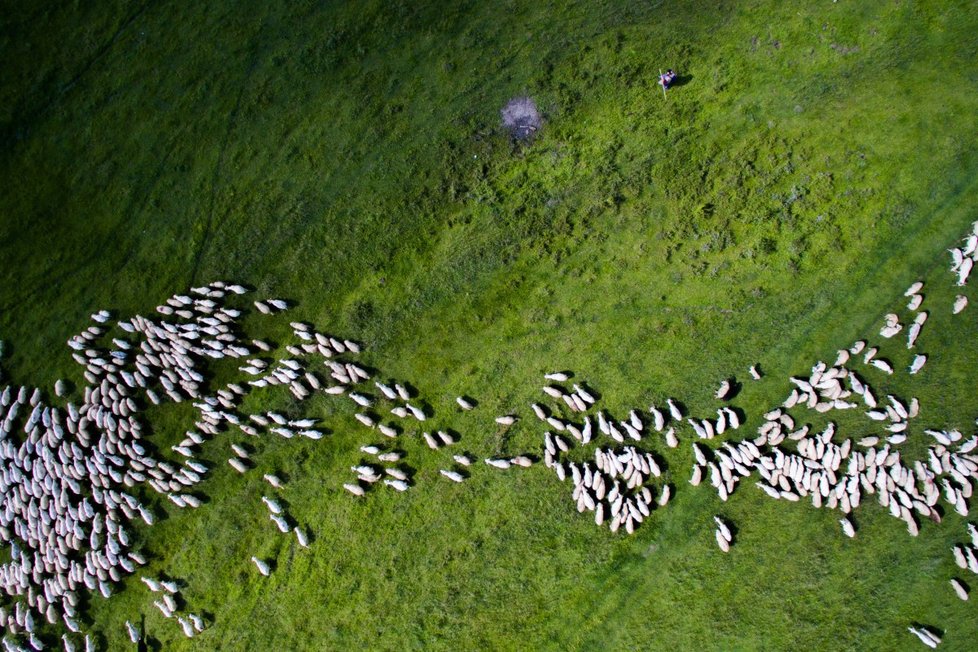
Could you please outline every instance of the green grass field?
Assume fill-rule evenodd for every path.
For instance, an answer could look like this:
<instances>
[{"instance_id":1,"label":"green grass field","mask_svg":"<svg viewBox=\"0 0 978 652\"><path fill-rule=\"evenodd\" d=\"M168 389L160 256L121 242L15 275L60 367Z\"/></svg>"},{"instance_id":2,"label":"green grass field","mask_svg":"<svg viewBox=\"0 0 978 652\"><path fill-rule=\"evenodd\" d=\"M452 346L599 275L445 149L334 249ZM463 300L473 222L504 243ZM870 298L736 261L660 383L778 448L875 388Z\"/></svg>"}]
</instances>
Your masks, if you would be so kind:
<instances>
[{"instance_id":1,"label":"green grass field","mask_svg":"<svg viewBox=\"0 0 978 652\"><path fill-rule=\"evenodd\" d=\"M58 377L84 382L64 343L100 308L145 315L174 292L221 278L296 302L287 316L246 321L251 335L283 339L293 318L365 343L364 360L384 377L410 381L434 411L431 427L454 427L477 457L539 450L542 428L529 411L547 371L570 368L597 390L615 415L675 396L703 417L719 407L712 393L731 374L746 385L733 402L751 417L735 439L752 436L764 413L789 393L788 379L863 337L878 343L883 314L904 311L903 290L921 278L931 318L917 345L931 360L919 376L871 377L879 391L919 397L922 409L903 451L908 459L925 454L925 426L974 431L978 295L960 316L949 314L956 289L947 253L978 217L978 10L972 2L423 2L287 3L7 3L0 21L0 305L3 381L51 387ZM597 528L544 465L503 472L479 465L461 486L437 477L447 458L407 439L417 485L404 494L376 490L360 501L341 490L369 440L347 405L320 394L301 408L268 391L248 397L252 408L282 408L322 417L332 433L322 441L250 440L258 468L242 477L224 463L237 436L218 437L203 450L214 471L201 487L210 503L193 512L155 501L168 518L137 532L154 573L181 578L187 603L212 617L213 626L190 641L153 607L151 593L133 576L111 600L91 599L86 626L111 650L128 649L123 621L141 619L154 646L177 650L868 650L925 649L905 629L916 621L945 631L942 651L975 649L978 609L955 598L947 580L960 576L949 547L966 539L965 520L952 512L911 539L902 524L868 499L855 514L858 537L843 538L834 511L768 499L747 480L725 504L709 486L689 487L690 431L675 451L659 445L676 498L631 536ZM309 551L275 531L259 498L269 490L260 474L274 470L289 480L280 497L313 538ZM531 145L513 145L498 123L505 101L524 92L537 100L547 122ZM155 439L164 451L191 426L189 409L169 405L148 412ZM714 513L737 525L737 544L724 556L713 541ZM831 413L844 438L871 433L868 420ZM665 100L656 81L659 69L676 68L685 79ZM904 368L912 356L897 338L882 345L882 353ZM248 560L253 554L276 560L276 571L262 579ZM511 410L524 418L506 433L492 419ZM479 400L476 411L460 414L453 399L463 393ZM753 384L746 369L759 361L767 377Z\"/></svg>"}]
</instances>

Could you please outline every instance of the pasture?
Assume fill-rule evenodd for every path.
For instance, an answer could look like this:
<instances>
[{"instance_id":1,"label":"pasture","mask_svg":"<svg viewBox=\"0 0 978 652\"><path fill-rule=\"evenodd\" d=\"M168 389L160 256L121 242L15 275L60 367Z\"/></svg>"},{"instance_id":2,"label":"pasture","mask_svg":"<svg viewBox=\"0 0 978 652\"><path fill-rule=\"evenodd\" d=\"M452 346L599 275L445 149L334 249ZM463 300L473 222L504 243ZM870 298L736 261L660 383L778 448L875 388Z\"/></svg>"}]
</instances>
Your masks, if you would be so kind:
<instances>
[{"instance_id":1,"label":"pasture","mask_svg":"<svg viewBox=\"0 0 978 652\"><path fill-rule=\"evenodd\" d=\"M756 2L540 3L503 2L69 3L8 7L0 23L0 341L0 382L51 389L58 378L85 384L65 342L105 307L121 318L150 313L169 296L220 279L253 287L247 301L278 295L294 305L284 316L242 318L248 336L286 343L294 319L363 344L360 360L381 378L408 381L429 411L430 428L451 428L479 462L460 485L438 475L447 454L423 446L418 425L401 434L415 481L407 492L376 490L359 499L342 490L371 436L354 418L354 405L319 393L301 404L285 391L251 392L244 408L319 417L329 434L318 441L225 433L204 444L198 457L213 469L199 489L208 499L198 510L183 510L146 490L159 522L132 532L152 574L183 580L185 601L208 616L210 626L191 640L155 609L137 571L109 599L91 598L84 621L106 649L128 649L124 621L139 622L153 646L176 650L469 649L836 650L924 649L906 630L918 622L944 631L943 651L974 648L978 610L955 597L948 580L978 581L955 565L950 547L966 540L965 519L947 507L941 524L925 521L917 538L870 498L853 514L857 537L843 536L836 512L767 498L748 478L724 503L709 486L690 487L693 431L681 429L679 448L647 442L662 458L674 498L630 535L597 527L545 465L502 471L480 464L483 457L541 454L543 426L532 416L546 372L568 369L600 394L602 407L619 417L677 397L693 415L716 412L718 383L732 375L743 387L730 403L748 416L731 441L754 438L763 413L779 405L791 389L788 380L862 338L904 371L917 351L929 356L920 375L871 376L878 393L919 398L921 410L900 450L905 459L926 459L928 427L975 433L978 324L974 284L956 288L948 254L978 219L978 13L969 2ZM930 318L914 350L878 336L886 312L906 316L904 289L919 279ZM146 407L151 442L165 454L194 423L187 403ZM523 93L535 99L545 123L530 143L515 144L501 128L499 109ZM276 473L287 482L276 495L310 536L309 550L277 532L260 497L271 491L261 474ZM834 420L840 439L880 434L877 425L854 413L795 414L818 430ZM241 476L225 463L232 443L251 447L255 468ZM735 545L724 555L714 541L714 514L735 526ZM682 81L663 99L658 69L676 68ZM227 360L209 367L215 384L242 376ZM257 573L251 555L275 562L268 578ZM972 299L961 315L950 314L958 293ZM492 420L509 412L521 416L510 428ZM458 409L461 394L479 402L472 412ZM765 375L755 383L746 370L755 363Z\"/></svg>"}]
</instances>

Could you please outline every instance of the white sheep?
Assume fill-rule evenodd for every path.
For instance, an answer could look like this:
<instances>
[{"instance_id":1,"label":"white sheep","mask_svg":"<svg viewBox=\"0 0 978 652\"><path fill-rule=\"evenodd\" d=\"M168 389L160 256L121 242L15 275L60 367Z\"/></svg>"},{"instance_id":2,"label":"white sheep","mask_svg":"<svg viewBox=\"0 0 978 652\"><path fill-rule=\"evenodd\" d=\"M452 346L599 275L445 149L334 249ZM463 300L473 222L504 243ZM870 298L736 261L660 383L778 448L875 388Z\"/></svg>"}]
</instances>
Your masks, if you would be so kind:
<instances>
[{"instance_id":1,"label":"white sheep","mask_svg":"<svg viewBox=\"0 0 978 652\"><path fill-rule=\"evenodd\" d=\"M252 555L251 559L256 566L260 574L264 576L269 576L271 571L269 564L262 560Z\"/></svg>"}]
</instances>

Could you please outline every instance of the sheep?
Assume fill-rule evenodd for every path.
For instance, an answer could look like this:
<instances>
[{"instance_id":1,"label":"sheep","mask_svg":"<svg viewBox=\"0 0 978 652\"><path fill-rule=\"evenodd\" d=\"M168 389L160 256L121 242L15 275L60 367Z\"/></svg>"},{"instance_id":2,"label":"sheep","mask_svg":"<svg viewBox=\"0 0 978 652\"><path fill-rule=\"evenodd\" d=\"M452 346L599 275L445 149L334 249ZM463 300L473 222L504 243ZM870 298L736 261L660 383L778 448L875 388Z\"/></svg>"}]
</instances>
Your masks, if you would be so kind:
<instances>
[{"instance_id":1,"label":"sheep","mask_svg":"<svg viewBox=\"0 0 978 652\"><path fill-rule=\"evenodd\" d=\"M957 270L958 278L957 284L959 287L965 285L970 274L971 273L974 262L971 258L964 258Z\"/></svg>"},{"instance_id":2,"label":"sheep","mask_svg":"<svg viewBox=\"0 0 978 652\"><path fill-rule=\"evenodd\" d=\"M362 413L358 413L354 415L355 419L365 426L369 428L375 428L376 423L372 417Z\"/></svg>"},{"instance_id":3,"label":"sheep","mask_svg":"<svg viewBox=\"0 0 978 652\"><path fill-rule=\"evenodd\" d=\"M276 475L272 474L264 474L263 477L271 486L277 489L283 489L283 482Z\"/></svg>"},{"instance_id":4,"label":"sheep","mask_svg":"<svg viewBox=\"0 0 978 652\"><path fill-rule=\"evenodd\" d=\"M658 506L663 507L668 504L671 497L671 490L670 485L665 485L663 488L659 498L657 502Z\"/></svg>"},{"instance_id":5,"label":"sheep","mask_svg":"<svg viewBox=\"0 0 978 652\"><path fill-rule=\"evenodd\" d=\"M270 518L276 525L280 532L287 534L291 529L291 527L286 519L278 514L272 513L274 514L270 514Z\"/></svg>"},{"instance_id":6,"label":"sheep","mask_svg":"<svg viewBox=\"0 0 978 652\"><path fill-rule=\"evenodd\" d=\"M919 372L923 367L927 360L927 356L918 354L914 358L911 364L908 369L910 374L915 374Z\"/></svg>"},{"instance_id":7,"label":"sheep","mask_svg":"<svg viewBox=\"0 0 978 652\"><path fill-rule=\"evenodd\" d=\"M456 397L456 401L460 408L467 411L473 409L474 405L469 401L465 398L461 396Z\"/></svg>"},{"instance_id":8,"label":"sheep","mask_svg":"<svg viewBox=\"0 0 978 652\"><path fill-rule=\"evenodd\" d=\"M854 527L851 521L847 518L839 519L843 532L846 536L850 538L854 538L856 534Z\"/></svg>"},{"instance_id":9,"label":"sheep","mask_svg":"<svg viewBox=\"0 0 978 652\"><path fill-rule=\"evenodd\" d=\"M921 327L920 323L915 323L910 326L908 333L907 349L912 349L920 333Z\"/></svg>"},{"instance_id":10,"label":"sheep","mask_svg":"<svg viewBox=\"0 0 978 652\"><path fill-rule=\"evenodd\" d=\"M563 390L559 388L552 386L543 386L542 391L552 398L561 398L564 394Z\"/></svg>"},{"instance_id":11,"label":"sheep","mask_svg":"<svg viewBox=\"0 0 978 652\"><path fill-rule=\"evenodd\" d=\"M356 484L345 483L341 486L345 489L352 494L356 496L361 497L365 495L365 491L361 486Z\"/></svg>"},{"instance_id":12,"label":"sheep","mask_svg":"<svg viewBox=\"0 0 978 652\"><path fill-rule=\"evenodd\" d=\"M368 408L373 405L373 401L369 398L356 392L351 392L347 395L356 403L362 407Z\"/></svg>"},{"instance_id":13,"label":"sheep","mask_svg":"<svg viewBox=\"0 0 978 652\"><path fill-rule=\"evenodd\" d=\"M194 628L198 632L202 632L206 626L202 617L191 612L188 616Z\"/></svg>"},{"instance_id":14,"label":"sheep","mask_svg":"<svg viewBox=\"0 0 978 652\"><path fill-rule=\"evenodd\" d=\"M297 527L294 530L297 539L297 543L304 548L308 548L308 539L306 534L301 528Z\"/></svg>"},{"instance_id":15,"label":"sheep","mask_svg":"<svg viewBox=\"0 0 978 652\"><path fill-rule=\"evenodd\" d=\"M425 421L427 417L422 409L416 407L409 404L405 404L405 406L418 421Z\"/></svg>"},{"instance_id":16,"label":"sheep","mask_svg":"<svg viewBox=\"0 0 978 652\"><path fill-rule=\"evenodd\" d=\"M252 555L251 560L256 566L260 574L264 576L269 576L271 571L269 564L262 560Z\"/></svg>"},{"instance_id":17,"label":"sheep","mask_svg":"<svg viewBox=\"0 0 978 652\"><path fill-rule=\"evenodd\" d=\"M592 405L596 402L596 398L582 387L574 383L573 387L576 393L581 399L587 403Z\"/></svg>"},{"instance_id":18,"label":"sheep","mask_svg":"<svg viewBox=\"0 0 978 652\"><path fill-rule=\"evenodd\" d=\"M139 629L133 625L130 621L126 620L125 625L128 635L132 643L137 643L141 640L141 635Z\"/></svg>"},{"instance_id":19,"label":"sheep","mask_svg":"<svg viewBox=\"0 0 978 652\"><path fill-rule=\"evenodd\" d=\"M452 481L457 483L461 483L465 480L464 476L457 472L449 470L441 469L440 474Z\"/></svg>"},{"instance_id":20,"label":"sheep","mask_svg":"<svg viewBox=\"0 0 978 652\"><path fill-rule=\"evenodd\" d=\"M384 483L399 492L403 492L407 490L409 486L405 481L399 480L391 480L385 479Z\"/></svg>"},{"instance_id":21,"label":"sheep","mask_svg":"<svg viewBox=\"0 0 978 652\"><path fill-rule=\"evenodd\" d=\"M457 454L452 456L455 462L463 466L469 466L475 462L471 457L461 454Z\"/></svg>"},{"instance_id":22,"label":"sheep","mask_svg":"<svg viewBox=\"0 0 978 652\"><path fill-rule=\"evenodd\" d=\"M750 366L748 371L750 375L755 381L759 381L762 377L757 364Z\"/></svg>"},{"instance_id":23,"label":"sheep","mask_svg":"<svg viewBox=\"0 0 978 652\"><path fill-rule=\"evenodd\" d=\"M436 432L438 438L444 446L448 446L456 443L456 439L447 432L440 430Z\"/></svg>"},{"instance_id":24,"label":"sheep","mask_svg":"<svg viewBox=\"0 0 978 652\"><path fill-rule=\"evenodd\" d=\"M228 461L229 465L237 471L242 474L246 472L248 468L241 459L237 458L230 458Z\"/></svg>"},{"instance_id":25,"label":"sheep","mask_svg":"<svg viewBox=\"0 0 978 652\"><path fill-rule=\"evenodd\" d=\"M731 388L731 383L727 380L721 381L721 383L715 394L716 399L725 400L730 392Z\"/></svg>"},{"instance_id":26,"label":"sheep","mask_svg":"<svg viewBox=\"0 0 978 652\"><path fill-rule=\"evenodd\" d=\"M926 629L923 628L919 629L911 626L908 627L908 631L916 636L919 640L930 648L935 649L940 644L941 639Z\"/></svg>"},{"instance_id":27,"label":"sheep","mask_svg":"<svg viewBox=\"0 0 978 652\"><path fill-rule=\"evenodd\" d=\"M393 478L407 482L408 481L408 477L406 473L394 467L384 468L385 473Z\"/></svg>"},{"instance_id":28,"label":"sheep","mask_svg":"<svg viewBox=\"0 0 978 652\"><path fill-rule=\"evenodd\" d=\"M683 420L683 416L682 412L677 404L671 399L667 399L667 405L669 409L671 417L675 421L679 422Z\"/></svg>"},{"instance_id":29,"label":"sheep","mask_svg":"<svg viewBox=\"0 0 978 652\"><path fill-rule=\"evenodd\" d=\"M653 426L656 431L661 432L665 426L665 419L663 414L654 405L649 407L649 411L653 418Z\"/></svg>"},{"instance_id":30,"label":"sheep","mask_svg":"<svg viewBox=\"0 0 978 652\"><path fill-rule=\"evenodd\" d=\"M918 294L923 287L923 282L918 281L911 285L905 292L903 297L910 297L916 294Z\"/></svg>"},{"instance_id":31,"label":"sheep","mask_svg":"<svg viewBox=\"0 0 978 652\"><path fill-rule=\"evenodd\" d=\"M725 553L728 553L730 549L730 541L727 540L718 528L715 532L715 538L719 548Z\"/></svg>"},{"instance_id":32,"label":"sheep","mask_svg":"<svg viewBox=\"0 0 978 652\"><path fill-rule=\"evenodd\" d=\"M526 468L532 466L533 460L528 457L524 455L518 455L520 456L513 457L510 461L512 465L520 466Z\"/></svg>"},{"instance_id":33,"label":"sheep","mask_svg":"<svg viewBox=\"0 0 978 652\"><path fill-rule=\"evenodd\" d=\"M505 415L496 418L495 422L501 425L508 426L514 424L518 418L514 415Z\"/></svg>"},{"instance_id":34,"label":"sheep","mask_svg":"<svg viewBox=\"0 0 978 652\"><path fill-rule=\"evenodd\" d=\"M958 314L962 312L966 307L968 303L967 297L962 295L956 295L954 303L952 309L952 314Z\"/></svg>"},{"instance_id":35,"label":"sheep","mask_svg":"<svg viewBox=\"0 0 978 652\"><path fill-rule=\"evenodd\" d=\"M969 593L962 583L955 578L950 579L950 583L957 596L962 600L965 601L969 600Z\"/></svg>"},{"instance_id":36,"label":"sheep","mask_svg":"<svg viewBox=\"0 0 978 652\"><path fill-rule=\"evenodd\" d=\"M487 458L483 461L488 465L501 469L506 469L510 468L511 464L510 460L504 459L497 459Z\"/></svg>"},{"instance_id":37,"label":"sheep","mask_svg":"<svg viewBox=\"0 0 978 652\"><path fill-rule=\"evenodd\" d=\"M875 359L871 361L872 365L878 369L889 375L893 373L892 367L885 361L881 359Z\"/></svg>"},{"instance_id":38,"label":"sheep","mask_svg":"<svg viewBox=\"0 0 978 652\"><path fill-rule=\"evenodd\" d=\"M670 427L665 433L664 437L667 445L670 448L676 448L679 444L677 437L676 437L674 428Z\"/></svg>"},{"instance_id":39,"label":"sheep","mask_svg":"<svg viewBox=\"0 0 978 652\"><path fill-rule=\"evenodd\" d=\"M266 505L271 512L275 514L282 514L283 510L279 503L273 499L269 498L266 496L262 496L261 499Z\"/></svg>"}]
</instances>

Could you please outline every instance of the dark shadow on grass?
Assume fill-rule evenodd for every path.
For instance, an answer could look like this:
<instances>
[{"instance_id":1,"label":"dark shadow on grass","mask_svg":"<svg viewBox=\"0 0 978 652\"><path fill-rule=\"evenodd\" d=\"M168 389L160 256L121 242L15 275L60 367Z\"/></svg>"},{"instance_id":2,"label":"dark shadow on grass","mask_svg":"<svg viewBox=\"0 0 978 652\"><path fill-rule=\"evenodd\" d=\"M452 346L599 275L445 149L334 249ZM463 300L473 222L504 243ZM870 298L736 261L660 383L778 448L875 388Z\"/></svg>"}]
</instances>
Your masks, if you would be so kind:
<instances>
[{"instance_id":1,"label":"dark shadow on grass","mask_svg":"<svg viewBox=\"0 0 978 652\"><path fill-rule=\"evenodd\" d=\"M669 87L669 91L670 90L684 86L691 82L695 78L689 74L684 74L682 75L677 75Z\"/></svg>"}]
</instances>

